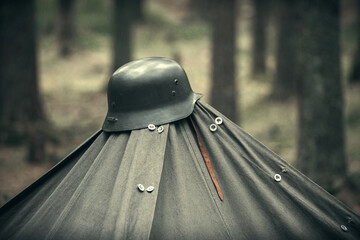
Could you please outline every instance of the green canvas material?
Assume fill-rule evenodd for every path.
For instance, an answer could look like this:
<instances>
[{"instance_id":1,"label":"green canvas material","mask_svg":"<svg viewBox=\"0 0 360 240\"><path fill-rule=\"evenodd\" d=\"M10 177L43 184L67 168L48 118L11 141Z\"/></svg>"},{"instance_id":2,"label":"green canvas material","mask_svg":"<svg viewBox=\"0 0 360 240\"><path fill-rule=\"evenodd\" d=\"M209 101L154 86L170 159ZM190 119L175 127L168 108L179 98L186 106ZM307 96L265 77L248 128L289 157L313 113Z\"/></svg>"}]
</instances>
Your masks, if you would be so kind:
<instances>
[{"instance_id":1,"label":"green canvas material","mask_svg":"<svg viewBox=\"0 0 360 240\"><path fill-rule=\"evenodd\" d=\"M268 149L227 118L207 104L197 101L191 117L210 158L213 169L224 197L221 201L211 179L198 146L195 132L189 118L184 119L164 125L164 131L160 133L156 130L143 129L113 133L98 132L35 183L30 186L0 209L0 239L257 239L360 239L360 217L343 204ZM209 127L217 116L224 120L215 131L210 131ZM156 187L153 192L139 191L137 184ZM274 179L275 174L282 176L280 182Z\"/></svg>"}]
</instances>

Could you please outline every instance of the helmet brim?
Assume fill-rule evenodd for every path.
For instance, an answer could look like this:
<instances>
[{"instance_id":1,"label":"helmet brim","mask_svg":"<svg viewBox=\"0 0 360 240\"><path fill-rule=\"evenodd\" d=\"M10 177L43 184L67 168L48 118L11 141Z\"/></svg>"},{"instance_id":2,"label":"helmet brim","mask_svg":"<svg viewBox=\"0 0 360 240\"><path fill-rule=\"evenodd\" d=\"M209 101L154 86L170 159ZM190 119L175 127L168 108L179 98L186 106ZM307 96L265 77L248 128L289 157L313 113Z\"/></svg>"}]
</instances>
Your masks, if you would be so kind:
<instances>
[{"instance_id":1,"label":"helmet brim","mask_svg":"<svg viewBox=\"0 0 360 240\"><path fill-rule=\"evenodd\" d=\"M113 132L126 131L140 129L148 127L149 124L153 124L157 126L165 124L179 120L187 117L193 112L194 108L195 102L200 99L203 95L198 93L193 93L186 98L182 101L175 102L170 104L163 104L166 106L160 106L155 109L153 108L133 111L121 112L108 112L103 125L102 129L106 132Z\"/></svg>"}]
</instances>

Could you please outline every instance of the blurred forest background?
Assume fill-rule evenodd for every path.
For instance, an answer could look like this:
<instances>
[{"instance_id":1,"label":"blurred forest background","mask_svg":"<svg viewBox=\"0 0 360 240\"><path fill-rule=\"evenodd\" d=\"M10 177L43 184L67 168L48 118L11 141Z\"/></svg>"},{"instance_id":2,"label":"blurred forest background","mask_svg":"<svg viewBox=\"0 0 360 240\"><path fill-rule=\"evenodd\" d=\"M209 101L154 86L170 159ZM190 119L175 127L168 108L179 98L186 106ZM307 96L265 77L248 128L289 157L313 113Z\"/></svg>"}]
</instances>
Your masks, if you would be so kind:
<instances>
[{"instance_id":1,"label":"blurred forest background","mask_svg":"<svg viewBox=\"0 0 360 240\"><path fill-rule=\"evenodd\" d=\"M268 147L354 209L360 214L360 0L319 0L305 1L277 0L179 0L175 1L157 0L3 0L0 4L0 206L10 199L48 170L101 127L107 111L106 90L107 81L114 70L130 60L144 57L159 56L171 58L179 62L186 71L194 91L205 94L202 100L211 104Z\"/></svg>"}]
</instances>

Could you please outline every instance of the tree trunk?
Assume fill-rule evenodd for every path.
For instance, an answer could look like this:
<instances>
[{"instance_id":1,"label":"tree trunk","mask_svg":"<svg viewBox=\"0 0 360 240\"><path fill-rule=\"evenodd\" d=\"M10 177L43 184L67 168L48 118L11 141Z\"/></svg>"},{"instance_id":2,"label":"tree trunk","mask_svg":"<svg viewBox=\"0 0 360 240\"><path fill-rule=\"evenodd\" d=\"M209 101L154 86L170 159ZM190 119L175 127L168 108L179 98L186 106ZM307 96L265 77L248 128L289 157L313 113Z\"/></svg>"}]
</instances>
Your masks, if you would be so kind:
<instances>
[{"instance_id":1,"label":"tree trunk","mask_svg":"<svg viewBox=\"0 0 360 240\"><path fill-rule=\"evenodd\" d=\"M267 25L269 8L269 4L267 0L254 0L255 16L253 26L253 50L252 73L253 75L262 74L266 74L266 47L267 43L266 38L266 29Z\"/></svg>"},{"instance_id":2,"label":"tree trunk","mask_svg":"<svg viewBox=\"0 0 360 240\"><path fill-rule=\"evenodd\" d=\"M297 75L297 65L298 67L297 58L297 46L296 42L298 38L298 31L296 19L296 5L294 1L290 0L278 0L277 3L278 14L277 21L277 39L276 62L276 72L273 84L272 93L272 97L280 100L286 99L294 94L295 90L295 83Z\"/></svg>"},{"instance_id":3,"label":"tree trunk","mask_svg":"<svg viewBox=\"0 0 360 240\"><path fill-rule=\"evenodd\" d=\"M212 105L232 120L238 122L237 96L237 88L235 80L235 57L236 49L235 45L236 27L235 15L236 7L235 0L229 0L225 1L217 0L211 0L212 42L212 76L211 101Z\"/></svg>"},{"instance_id":4,"label":"tree trunk","mask_svg":"<svg viewBox=\"0 0 360 240\"><path fill-rule=\"evenodd\" d=\"M72 46L74 39L74 31L75 33L74 24L74 5L75 1L73 0L58 0L58 19L57 23L58 27L57 26L58 34L59 50L60 56L65 57L69 56L71 54L72 50Z\"/></svg>"},{"instance_id":5,"label":"tree trunk","mask_svg":"<svg viewBox=\"0 0 360 240\"><path fill-rule=\"evenodd\" d=\"M360 0L358 0L357 3L357 20L356 24L357 28L357 44L354 57L353 60L350 74L349 81L351 83L359 83L360 81Z\"/></svg>"},{"instance_id":6,"label":"tree trunk","mask_svg":"<svg viewBox=\"0 0 360 240\"><path fill-rule=\"evenodd\" d=\"M339 11L339 0L318 0L316 1L305 1L301 3L302 19L303 26L301 43L300 60L302 76L298 90L298 115L299 119L298 136L298 140L297 165L300 170L326 189L334 193L344 181L346 177L346 168L344 148L343 105L343 94L340 74Z\"/></svg>"},{"instance_id":7,"label":"tree trunk","mask_svg":"<svg viewBox=\"0 0 360 240\"><path fill-rule=\"evenodd\" d=\"M144 13L143 7L144 9L144 0L131 0L133 1L134 13L134 20L139 22L144 20L144 15L143 11Z\"/></svg>"},{"instance_id":8,"label":"tree trunk","mask_svg":"<svg viewBox=\"0 0 360 240\"><path fill-rule=\"evenodd\" d=\"M0 3L0 81L1 86L0 103L0 142L22 142L25 138L29 143L29 130L33 131L40 123L45 122L45 117L38 89L36 51L36 36L35 31L34 0L12 0L14 1L5 0ZM45 160L43 159L28 159L32 161ZM36 152L40 152L46 149L36 149Z\"/></svg>"},{"instance_id":9,"label":"tree trunk","mask_svg":"<svg viewBox=\"0 0 360 240\"><path fill-rule=\"evenodd\" d=\"M134 15L134 8L132 0L114 0L113 25L113 64L112 69L114 71L122 65L130 61L131 59L131 48L132 34L131 28Z\"/></svg>"},{"instance_id":10,"label":"tree trunk","mask_svg":"<svg viewBox=\"0 0 360 240\"><path fill-rule=\"evenodd\" d=\"M188 5L189 9L191 12L191 16L189 16L193 19L201 19L207 21L208 21L210 16L209 11L210 6L209 5L211 0L190 0L192 1L188 1Z\"/></svg>"}]
</instances>

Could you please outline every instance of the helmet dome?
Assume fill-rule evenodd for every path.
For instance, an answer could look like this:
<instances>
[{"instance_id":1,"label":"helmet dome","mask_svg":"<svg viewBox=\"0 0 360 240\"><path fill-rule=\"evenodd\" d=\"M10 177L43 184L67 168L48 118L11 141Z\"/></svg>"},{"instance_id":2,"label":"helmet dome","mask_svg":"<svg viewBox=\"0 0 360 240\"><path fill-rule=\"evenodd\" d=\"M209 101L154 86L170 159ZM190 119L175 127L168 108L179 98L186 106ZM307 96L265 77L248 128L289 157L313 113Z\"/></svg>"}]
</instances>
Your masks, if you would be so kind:
<instances>
[{"instance_id":1,"label":"helmet dome","mask_svg":"<svg viewBox=\"0 0 360 240\"><path fill-rule=\"evenodd\" d=\"M108 112L102 128L106 132L113 132L131 130L145 128L150 124L159 125L171 122L185 118L191 114L195 103L202 95L193 92L190 85L186 74L182 67L176 62L170 59L157 57L155 58L145 58L129 62L116 70L109 80L107 93L108 101Z\"/></svg>"}]
</instances>

